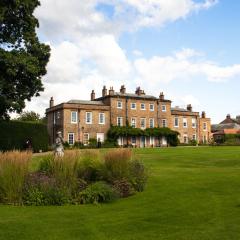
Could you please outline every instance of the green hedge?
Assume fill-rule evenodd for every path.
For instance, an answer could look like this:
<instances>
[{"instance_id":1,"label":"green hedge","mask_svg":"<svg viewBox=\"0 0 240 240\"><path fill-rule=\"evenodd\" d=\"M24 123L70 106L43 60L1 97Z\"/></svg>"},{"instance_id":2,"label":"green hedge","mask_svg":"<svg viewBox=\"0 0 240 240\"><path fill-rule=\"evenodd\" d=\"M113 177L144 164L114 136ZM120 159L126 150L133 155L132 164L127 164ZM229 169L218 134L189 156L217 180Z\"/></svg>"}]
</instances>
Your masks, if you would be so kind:
<instances>
[{"instance_id":1,"label":"green hedge","mask_svg":"<svg viewBox=\"0 0 240 240\"><path fill-rule=\"evenodd\" d=\"M39 152L39 150L46 151L48 150L48 145L49 139L46 125L39 123L31 122L11 121L7 122L3 121L5 122L0 122L0 151L14 150L15 149L19 150L23 150L25 146L25 142L29 139L31 141L33 150L35 152Z\"/></svg>"}]
</instances>

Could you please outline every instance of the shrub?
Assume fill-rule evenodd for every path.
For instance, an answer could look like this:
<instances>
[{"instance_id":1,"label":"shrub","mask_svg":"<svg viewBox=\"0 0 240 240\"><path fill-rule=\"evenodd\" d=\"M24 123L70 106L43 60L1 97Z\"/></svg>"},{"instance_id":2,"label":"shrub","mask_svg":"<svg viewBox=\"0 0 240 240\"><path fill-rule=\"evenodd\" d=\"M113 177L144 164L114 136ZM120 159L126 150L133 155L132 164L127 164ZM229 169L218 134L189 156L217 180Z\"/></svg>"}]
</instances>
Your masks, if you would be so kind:
<instances>
[{"instance_id":1,"label":"shrub","mask_svg":"<svg viewBox=\"0 0 240 240\"><path fill-rule=\"evenodd\" d=\"M132 184L132 185L136 191L141 192L144 190L147 180L148 177L147 174L146 170L143 163L137 160L135 160L131 162L130 173L130 181Z\"/></svg>"},{"instance_id":2,"label":"shrub","mask_svg":"<svg viewBox=\"0 0 240 240\"><path fill-rule=\"evenodd\" d=\"M54 156L53 154L49 155L51 154L44 156L43 156L39 164L39 171L42 172L49 174L51 174L53 171L53 160Z\"/></svg>"},{"instance_id":3,"label":"shrub","mask_svg":"<svg viewBox=\"0 0 240 240\"><path fill-rule=\"evenodd\" d=\"M80 192L78 199L78 201L82 204L87 204L92 203L96 204L99 203L110 202L116 199L117 198L117 194L110 186L103 182L97 182L88 186L84 191Z\"/></svg>"},{"instance_id":4,"label":"shrub","mask_svg":"<svg viewBox=\"0 0 240 240\"><path fill-rule=\"evenodd\" d=\"M10 152L0 153L0 190L1 194L0 194L3 202L15 204L18 203L22 203L23 189L24 184L27 174L28 169L28 165L32 155L30 152L25 152L14 151Z\"/></svg>"},{"instance_id":5,"label":"shrub","mask_svg":"<svg viewBox=\"0 0 240 240\"><path fill-rule=\"evenodd\" d=\"M103 164L100 158L100 154L98 150L84 150L86 151L82 151L80 156L80 160L78 163L78 177L85 180L86 181L90 182L95 181L100 179L100 173L103 166Z\"/></svg>"},{"instance_id":6,"label":"shrub","mask_svg":"<svg viewBox=\"0 0 240 240\"><path fill-rule=\"evenodd\" d=\"M117 150L113 150L106 153L104 157L105 169L105 176L108 181L112 182L115 180L121 179L128 178L129 174L131 157L132 157L132 153L130 149L115 149Z\"/></svg>"},{"instance_id":7,"label":"shrub","mask_svg":"<svg viewBox=\"0 0 240 240\"><path fill-rule=\"evenodd\" d=\"M0 140L0 150L4 151L15 150L15 149L20 150L24 150L25 145L24 147L26 140L30 140L34 152L39 152L40 150L44 151L48 151L48 146L49 138L46 125L45 125L41 123L31 122L10 121L8 122L0 122L0 133L1 131Z\"/></svg>"},{"instance_id":8,"label":"shrub","mask_svg":"<svg viewBox=\"0 0 240 240\"><path fill-rule=\"evenodd\" d=\"M124 179L120 180L115 180L113 183L113 188L116 190L120 197L124 197L123 198L133 195L135 191L134 190L133 186L132 185L128 180Z\"/></svg>"}]
</instances>

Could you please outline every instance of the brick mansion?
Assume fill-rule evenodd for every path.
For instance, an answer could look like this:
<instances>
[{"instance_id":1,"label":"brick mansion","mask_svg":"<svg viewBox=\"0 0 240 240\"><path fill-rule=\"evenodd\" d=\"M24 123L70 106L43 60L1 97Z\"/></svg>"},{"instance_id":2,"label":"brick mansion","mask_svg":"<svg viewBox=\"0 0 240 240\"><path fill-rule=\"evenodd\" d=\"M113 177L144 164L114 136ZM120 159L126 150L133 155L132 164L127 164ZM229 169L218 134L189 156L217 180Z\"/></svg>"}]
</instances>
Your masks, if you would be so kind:
<instances>
[{"instance_id":1,"label":"brick mansion","mask_svg":"<svg viewBox=\"0 0 240 240\"><path fill-rule=\"evenodd\" d=\"M112 86L108 91L105 85L102 90L102 97L96 98L94 90L91 93L91 100L71 100L65 103L54 105L54 98L50 99L50 106L46 111L48 123L48 131L53 144L57 132L61 130L64 141L67 141L71 146L76 142L80 142L87 145L91 137L104 143L107 137L107 133L111 126L125 126L128 124L134 128L138 128L142 129L158 127L162 128L166 127L179 132L179 139L181 143L187 143L191 140L196 140L197 142L206 143L209 141L211 132L211 119L207 118L205 112L200 113L193 111L191 104L187 105L186 109L172 106L171 100L166 100L162 91L158 97L147 95L139 86L134 93L127 93L125 86L121 86L120 91L116 92ZM130 144L137 147L152 146L161 146L168 145L164 137L160 140L154 137L139 136L130 138ZM128 141L123 137L119 137L118 142L119 145L125 145Z\"/></svg>"}]
</instances>

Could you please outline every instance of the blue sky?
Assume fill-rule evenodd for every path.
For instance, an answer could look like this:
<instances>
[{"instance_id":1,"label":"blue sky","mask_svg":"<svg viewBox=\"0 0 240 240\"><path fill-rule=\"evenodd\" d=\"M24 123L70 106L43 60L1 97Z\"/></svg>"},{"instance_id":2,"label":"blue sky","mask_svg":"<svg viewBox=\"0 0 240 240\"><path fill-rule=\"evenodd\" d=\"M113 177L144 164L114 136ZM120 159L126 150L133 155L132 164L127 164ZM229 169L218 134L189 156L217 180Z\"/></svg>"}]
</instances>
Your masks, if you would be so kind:
<instances>
[{"instance_id":1,"label":"blue sky","mask_svg":"<svg viewBox=\"0 0 240 240\"><path fill-rule=\"evenodd\" d=\"M240 108L237 100L238 94L240 71L240 36L238 24L240 19L240 1L215 0L151 0L90 0L86 1L70 0L66 2L62 0L41 0L42 6L35 12L40 22L38 33L42 41L49 43L52 49L52 54L48 69L48 74L44 78L45 91L40 98L32 99L34 100L26 105L28 110L37 110L43 114L51 95L55 98L56 104L73 99L89 99L90 90L94 89L100 95L102 85L113 86L117 91L121 84L126 84L128 92L133 92L139 84L148 94L158 95L160 91L164 91L166 96L173 101L173 106L177 105L182 107L189 103L193 104L194 110L199 111L205 110L214 123L220 122L229 112L233 116L240 114Z\"/></svg>"}]
</instances>

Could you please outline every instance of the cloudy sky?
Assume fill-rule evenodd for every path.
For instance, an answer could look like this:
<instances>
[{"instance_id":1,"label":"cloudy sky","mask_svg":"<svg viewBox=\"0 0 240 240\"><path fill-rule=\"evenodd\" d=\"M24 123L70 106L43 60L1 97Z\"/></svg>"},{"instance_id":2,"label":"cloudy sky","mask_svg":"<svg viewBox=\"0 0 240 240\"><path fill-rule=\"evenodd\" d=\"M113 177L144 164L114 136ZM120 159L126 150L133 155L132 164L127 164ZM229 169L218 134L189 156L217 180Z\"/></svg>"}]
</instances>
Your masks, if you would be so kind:
<instances>
[{"instance_id":1,"label":"cloudy sky","mask_svg":"<svg viewBox=\"0 0 240 240\"><path fill-rule=\"evenodd\" d=\"M52 50L47 74L43 79L45 90L40 97L33 99L27 106L26 110L33 110L43 114L49 103L49 98L53 96L56 104L73 99L89 99L91 90L95 89L97 96L100 96L103 85L119 90L121 84L125 84L128 92L133 92L137 86L141 86L146 93L158 96L161 90L165 92L165 96L173 101L173 106L184 106L189 103L193 103L193 108L198 111L205 110L212 119L212 123L218 123L228 112L234 116L240 113L240 107L238 101L240 82L240 46L239 21L240 1L232 0L67 0L41 0L41 5L35 13L41 23L37 33L42 41L50 44Z\"/></svg>"}]
</instances>

